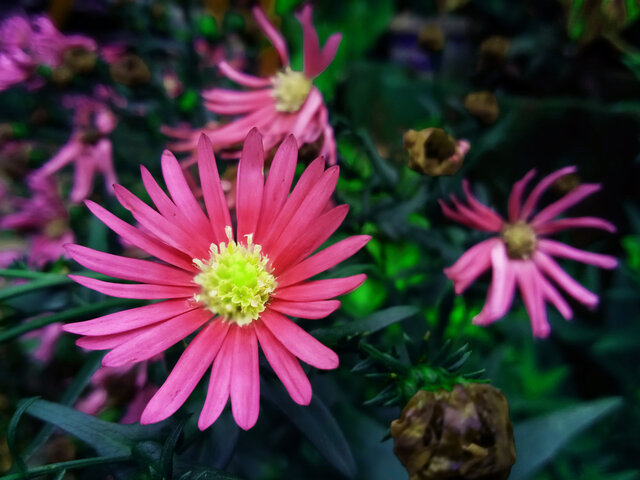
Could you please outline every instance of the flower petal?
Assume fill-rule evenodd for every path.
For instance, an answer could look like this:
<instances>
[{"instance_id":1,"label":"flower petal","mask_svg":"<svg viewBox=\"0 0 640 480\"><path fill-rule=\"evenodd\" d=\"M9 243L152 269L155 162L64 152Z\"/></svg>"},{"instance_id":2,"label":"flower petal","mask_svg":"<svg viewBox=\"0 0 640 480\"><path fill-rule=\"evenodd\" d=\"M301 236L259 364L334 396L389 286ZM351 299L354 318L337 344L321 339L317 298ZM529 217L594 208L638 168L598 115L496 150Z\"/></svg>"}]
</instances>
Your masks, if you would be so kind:
<instances>
[{"instance_id":1,"label":"flower petal","mask_svg":"<svg viewBox=\"0 0 640 480\"><path fill-rule=\"evenodd\" d=\"M445 275L454 282L455 294L461 294L470 285L483 273L488 269L491 264L491 252L495 245L502 242L499 238L490 238L475 245L468 250L450 267L444 269Z\"/></svg>"},{"instance_id":2,"label":"flower petal","mask_svg":"<svg viewBox=\"0 0 640 480\"><path fill-rule=\"evenodd\" d=\"M277 312L267 309L261 314L261 318L264 324L281 344L294 355L304 362L319 369L332 369L337 368L339 361L337 354L325 346L289 319Z\"/></svg>"},{"instance_id":3,"label":"flower petal","mask_svg":"<svg viewBox=\"0 0 640 480\"><path fill-rule=\"evenodd\" d=\"M565 167L543 178L534 188L525 201L519 216L519 220L527 220L535 208L540 198L544 193L555 181L564 176L573 173L577 170L575 166L568 166L570 167Z\"/></svg>"},{"instance_id":4,"label":"flower petal","mask_svg":"<svg viewBox=\"0 0 640 480\"><path fill-rule=\"evenodd\" d=\"M318 319L323 318L332 313L340 307L341 302L337 300L326 300L311 302L294 302L274 299L268 306L271 309L284 314L299 318L312 319Z\"/></svg>"},{"instance_id":5,"label":"flower petal","mask_svg":"<svg viewBox=\"0 0 640 480\"><path fill-rule=\"evenodd\" d=\"M501 242L495 244L491 250L492 280L488 293L486 302L481 312L473 318L472 323L478 325L487 325L503 317L511 305L514 297L515 290L516 268L521 264L509 260L507 256L504 244Z\"/></svg>"},{"instance_id":6,"label":"flower petal","mask_svg":"<svg viewBox=\"0 0 640 480\"><path fill-rule=\"evenodd\" d=\"M597 266L601 268L611 269L616 267L618 263L617 259L612 256L589 252L569 246L560 242L549 239L538 239L537 243L537 247L541 250L550 255L560 257L572 259L580 262Z\"/></svg>"},{"instance_id":7,"label":"flower petal","mask_svg":"<svg viewBox=\"0 0 640 480\"><path fill-rule=\"evenodd\" d=\"M214 423L222 412L226 404L229 397L229 390L232 371L232 363L234 352L234 344L228 333L215 359L213 365L208 387L206 399L201 412L198 422L198 429L204 430Z\"/></svg>"},{"instance_id":8,"label":"flower petal","mask_svg":"<svg viewBox=\"0 0 640 480\"><path fill-rule=\"evenodd\" d=\"M510 222L514 223L520 219L520 211L524 190L529 182L535 174L537 170L532 169L520 180L515 183L511 191L508 202L508 213Z\"/></svg>"},{"instance_id":9,"label":"flower petal","mask_svg":"<svg viewBox=\"0 0 640 480\"><path fill-rule=\"evenodd\" d=\"M257 88L267 87L272 85L270 78L261 78L246 74L235 69L226 61L221 61L218 65L221 74L234 82L246 87Z\"/></svg>"},{"instance_id":10,"label":"flower petal","mask_svg":"<svg viewBox=\"0 0 640 480\"><path fill-rule=\"evenodd\" d=\"M311 281L279 289L274 292L273 297L282 300L299 301L313 301L330 299L347 293L355 289L363 283L366 278L366 274L359 274L347 277Z\"/></svg>"},{"instance_id":11,"label":"flower petal","mask_svg":"<svg viewBox=\"0 0 640 480\"><path fill-rule=\"evenodd\" d=\"M97 291L104 294L120 298L143 299L156 299L175 298L190 297L197 293L197 289L195 285L193 287L160 285L154 284L124 284L107 282L88 277L76 275L68 275L69 278L86 287Z\"/></svg>"},{"instance_id":12,"label":"flower petal","mask_svg":"<svg viewBox=\"0 0 640 480\"><path fill-rule=\"evenodd\" d=\"M563 218L542 223L536 227L536 233L542 235L555 233L564 230L572 228L595 228L604 230L612 233L616 232L616 228L614 224L604 219L596 217L590 217L585 217Z\"/></svg>"},{"instance_id":13,"label":"flower petal","mask_svg":"<svg viewBox=\"0 0 640 480\"><path fill-rule=\"evenodd\" d=\"M278 31L269 21L265 13L261 8L256 6L252 10L255 19L261 29L268 38L278 53L282 62L283 66L288 66L289 62L287 46L284 38Z\"/></svg>"},{"instance_id":14,"label":"flower petal","mask_svg":"<svg viewBox=\"0 0 640 480\"><path fill-rule=\"evenodd\" d=\"M253 325L242 327L233 325L229 334L234 346L232 360L232 374L230 384L230 394L233 416L236 422L242 429L247 430L254 426L257 420L259 412L260 386L258 355L258 341Z\"/></svg>"},{"instance_id":15,"label":"flower petal","mask_svg":"<svg viewBox=\"0 0 640 480\"><path fill-rule=\"evenodd\" d=\"M267 360L287 390L293 400L300 405L308 405L312 397L312 390L311 385L304 371L297 360L273 335L261 320L255 323L255 330L261 347Z\"/></svg>"},{"instance_id":16,"label":"flower petal","mask_svg":"<svg viewBox=\"0 0 640 480\"><path fill-rule=\"evenodd\" d=\"M236 195L237 231L237 242L245 242L245 235L255 234L261 208L264 183L263 169L264 165L264 155L262 143L262 137L255 127L249 132L244 143L242 154L238 165Z\"/></svg>"},{"instance_id":17,"label":"flower petal","mask_svg":"<svg viewBox=\"0 0 640 480\"><path fill-rule=\"evenodd\" d=\"M474 210L485 219L485 221L497 231L503 228L504 222L502 218L494 211L480 202L473 194L470 188L468 181L465 178L462 182L463 190L466 196L467 201L472 208Z\"/></svg>"},{"instance_id":18,"label":"flower petal","mask_svg":"<svg viewBox=\"0 0 640 480\"><path fill-rule=\"evenodd\" d=\"M214 320L203 328L189 344L164 383L149 402L143 412L140 419L140 424L147 424L162 421L174 413L187 399L213 361L225 339L229 327L229 323L219 320Z\"/></svg>"},{"instance_id":19,"label":"flower petal","mask_svg":"<svg viewBox=\"0 0 640 480\"><path fill-rule=\"evenodd\" d=\"M535 264L532 262L522 262L517 275L517 279L526 309L529 315L532 327L533 335L540 338L546 338L550 332L550 327L547 318L543 290L538 280L538 276Z\"/></svg>"},{"instance_id":20,"label":"flower petal","mask_svg":"<svg viewBox=\"0 0 640 480\"><path fill-rule=\"evenodd\" d=\"M532 220L531 224L535 227L543 224L579 202L586 197L600 190L602 186L599 184L582 184L555 202L552 203L539 212Z\"/></svg>"}]
</instances>

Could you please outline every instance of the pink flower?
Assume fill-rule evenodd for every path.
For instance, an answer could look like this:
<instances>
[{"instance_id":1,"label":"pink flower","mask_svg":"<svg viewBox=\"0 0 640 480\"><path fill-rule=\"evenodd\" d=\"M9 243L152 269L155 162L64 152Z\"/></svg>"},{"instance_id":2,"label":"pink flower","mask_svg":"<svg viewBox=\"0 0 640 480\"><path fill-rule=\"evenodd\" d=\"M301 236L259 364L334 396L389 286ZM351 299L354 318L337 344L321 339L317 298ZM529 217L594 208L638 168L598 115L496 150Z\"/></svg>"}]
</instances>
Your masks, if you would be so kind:
<instances>
[{"instance_id":1,"label":"pink flower","mask_svg":"<svg viewBox=\"0 0 640 480\"><path fill-rule=\"evenodd\" d=\"M263 174L264 155L261 135L254 128L246 138L238 167L236 222L232 221L222 189L210 141L202 135L196 153L207 216L199 206L182 173L179 163L168 150L162 156L162 170L171 197L167 196L143 166L143 182L158 211L150 207L123 187L116 184L116 197L149 234L126 223L91 201L85 202L91 211L112 230L165 263L120 257L75 245L67 247L70 255L83 266L113 277L141 283L121 284L72 275L76 282L108 295L127 298L161 299L165 301L66 326L65 331L85 335L76 342L85 349L110 349L103 361L104 366L119 367L150 359L198 330L164 384L146 406L140 420L144 425L168 418L182 405L212 363L211 379L198 426L204 430L218 418L230 396L233 415L240 428L249 429L257 422L259 403L258 345L295 402L308 405L312 397L311 386L296 357L319 369L336 369L339 358L285 315L311 319L323 318L341 305L333 298L353 290L365 280L364 274L339 279L308 280L354 254L368 242L369 236L351 236L311 256L341 224L349 208L345 204L322 213L336 187L338 166L325 170L322 157L311 163L289 195L297 160L296 138L289 135L277 150L266 181Z\"/></svg>"},{"instance_id":2,"label":"pink flower","mask_svg":"<svg viewBox=\"0 0 640 480\"><path fill-rule=\"evenodd\" d=\"M87 97L70 97L65 100L65 106L75 109L74 122L74 129L69 140L54 157L32 174L35 178L50 176L70 163L75 162L74 184L70 197L73 202L79 202L87 198L92 191L94 177L99 171L104 177L108 192L113 184L117 182L117 178L113 164L112 143L108 135L114 130L117 123L116 118L105 104Z\"/></svg>"},{"instance_id":3,"label":"pink flower","mask_svg":"<svg viewBox=\"0 0 640 480\"><path fill-rule=\"evenodd\" d=\"M32 77L38 65L45 65L54 68L61 66L64 61L64 53L71 49L79 48L94 52L97 48L96 43L91 39L84 36L76 35L66 36L59 32L50 20L43 16L30 19L22 15L14 15L0 23L0 91L10 87L15 84L30 80L27 86L34 87L39 86L39 82Z\"/></svg>"},{"instance_id":4,"label":"pink flower","mask_svg":"<svg viewBox=\"0 0 640 480\"><path fill-rule=\"evenodd\" d=\"M331 165L336 163L336 148L333 131L328 121L328 112L320 92L313 84L313 79L322 73L333 60L341 39L341 34L334 34L327 41L324 48L320 48L317 35L312 23L312 8L307 4L297 16L302 25L304 38L304 72L299 72L291 69L285 40L268 20L264 12L256 6L253 11L256 21L277 50L284 68L273 77L263 78L252 76L238 71L225 61L220 62L218 66L222 75L251 90L239 91L214 88L203 92L206 108L219 115L231 115L240 117L227 124L212 128L204 128L194 131L184 128L163 127L163 132L177 140L169 145L170 149L180 152L193 153L201 133L207 134L218 150L225 150L224 154L236 159L240 154L238 147L251 128L257 127L264 136L265 150L269 150L281 143L290 132L298 139L298 146L312 143L322 137L320 155L324 155ZM196 158L191 158L183 166L194 164Z\"/></svg>"},{"instance_id":5,"label":"pink flower","mask_svg":"<svg viewBox=\"0 0 640 480\"><path fill-rule=\"evenodd\" d=\"M554 218L600 188L600 184L582 184L534 215L534 210L543 193L559 178L576 171L576 167L565 167L541 179L523 203L522 198L527 184L535 174L535 169L528 172L522 180L515 183L510 195L508 205L509 220L505 221L491 209L482 204L472 195L468 183L464 181L463 186L468 204L464 205L452 195L453 209L440 200L444 215L470 227L499 234L472 247L452 266L445 269L445 273L454 283L456 293L460 294L484 272L492 268L492 279L484 309L472 320L475 325L487 325L503 317L511 305L517 284L522 295L525 306L531 320L533 335L539 337L547 337L550 332L545 306L546 302L552 303L566 320L572 318L572 309L559 293L558 287L584 305L594 309L598 302L598 297L580 285L561 268L552 257L568 258L603 268L611 269L616 267L618 261L610 256L580 250L546 237L551 234L574 227L597 228L614 233L615 227L604 219L593 217Z\"/></svg>"},{"instance_id":6,"label":"pink flower","mask_svg":"<svg viewBox=\"0 0 640 480\"><path fill-rule=\"evenodd\" d=\"M0 220L0 228L16 230L29 239L28 244L20 249L20 253L28 253L28 266L41 268L48 262L57 260L65 253L63 245L73 241L75 237L69 227L67 210L59 196L57 184L51 179L35 178L30 181L31 198L12 198L7 200L11 205L14 212L4 215Z\"/></svg>"}]
</instances>

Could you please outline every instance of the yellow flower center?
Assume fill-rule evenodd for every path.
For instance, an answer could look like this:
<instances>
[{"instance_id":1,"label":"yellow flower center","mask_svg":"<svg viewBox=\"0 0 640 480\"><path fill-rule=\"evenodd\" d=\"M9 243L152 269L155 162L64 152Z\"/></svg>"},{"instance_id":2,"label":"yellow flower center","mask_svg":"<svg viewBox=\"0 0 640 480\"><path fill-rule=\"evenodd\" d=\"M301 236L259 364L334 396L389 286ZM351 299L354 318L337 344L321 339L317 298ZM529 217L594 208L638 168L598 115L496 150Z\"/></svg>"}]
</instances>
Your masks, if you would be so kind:
<instances>
[{"instance_id":1,"label":"yellow flower center","mask_svg":"<svg viewBox=\"0 0 640 480\"><path fill-rule=\"evenodd\" d=\"M536 236L532 227L528 224L524 222L517 222L512 224L506 224L502 232L502 237L506 246L508 256L513 259L525 259L530 257L534 250L536 245Z\"/></svg>"},{"instance_id":2,"label":"yellow flower center","mask_svg":"<svg viewBox=\"0 0 640 480\"><path fill-rule=\"evenodd\" d=\"M308 78L301 72L293 71L290 67L286 67L285 70L277 72L272 79L274 86L272 94L276 101L276 110L283 112L296 112L302 107L309 93L312 86L312 80Z\"/></svg>"},{"instance_id":3,"label":"yellow flower center","mask_svg":"<svg viewBox=\"0 0 640 480\"><path fill-rule=\"evenodd\" d=\"M192 260L201 272L194 277L194 282L201 287L200 293L195 295L195 300L199 302L212 312L222 317L227 321L242 326L248 325L259 317L276 287L276 281L268 264L268 257L261 255L261 246L252 244L252 235L247 235L247 246L234 242L231 226L224 228L228 238L228 243L211 244L210 249L211 255L207 262L197 259Z\"/></svg>"}]
</instances>

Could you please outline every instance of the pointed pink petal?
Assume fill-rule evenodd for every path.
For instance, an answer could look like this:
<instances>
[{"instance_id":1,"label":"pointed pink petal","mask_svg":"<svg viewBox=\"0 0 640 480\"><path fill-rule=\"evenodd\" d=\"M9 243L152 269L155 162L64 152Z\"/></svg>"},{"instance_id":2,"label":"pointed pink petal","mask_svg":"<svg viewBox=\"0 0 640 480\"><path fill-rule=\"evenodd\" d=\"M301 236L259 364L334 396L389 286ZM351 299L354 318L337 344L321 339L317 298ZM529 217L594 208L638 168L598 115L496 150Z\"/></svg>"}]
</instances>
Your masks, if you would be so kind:
<instances>
[{"instance_id":1,"label":"pointed pink petal","mask_svg":"<svg viewBox=\"0 0 640 480\"><path fill-rule=\"evenodd\" d=\"M508 202L508 209L509 221L514 223L520 219L520 209L524 190L529 182L535 174L537 170L532 169L520 180L515 183L511 191Z\"/></svg>"},{"instance_id":2,"label":"pointed pink petal","mask_svg":"<svg viewBox=\"0 0 640 480\"><path fill-rule=\"evenodd\" d=\"M273 297L283 300L298 301L313 301L330 299L347 293L355 289L363 283L366 278L366 274L359 274L348 277L327 279L311 281L279 289L274 292Z\"/></svg>"},{"instance_id":3,"label":"pointed pink petal","mask_svg":"<svg viewBox=\"0 0 640 480\"><path fill-rule=\"evenodd\" d=\"M505 247L501 242L495 244L491 251L492 279L486 302L481 312L473 318L472 322L476 325L487 325L503 317L512 304L515 291L515 283L516 275L514 269L520 264L509 260L507 256Z\"/></svg>"},{"instance_id":4,"label":"pointed pink petal","mask_svg":"<svg viewBox=\"0 0 640 480\"><path fill-rule=\"evenodd\" d=\"M222 412L226 404L229 397L229 390L232 371L232 363L234 352L234 343L228 333L214 361L208 387L206 399L201 412L198 422L198 429L204 430L214 423Z\"/></svg>"},{"instance_id":5,"label":"pointed pink petal","mask_svg":"<svg viewBox=\"0 0 640 480\"><path fill-rule=\"evenodd\" d=\"M232 408L233 417L240 428L247 430L254 426L257 420L259 412L260 386L258 355L258 341L253 325L242 327L234 325L229 331L230 339L234 345L232 360L232 374L229 388Z\"/></svg>"},{"instance_id":6,"label":"pointed pink petal","mask_svg":"<svg viewBox=\"0 0 640 480\"><path fill-rule=\"evenodd\" d=\"M120 279L146 283L193 287L193 274L178 269L170 266L145 260L123 257L102 252L78 245L69 244L64 247L70 257L83 266L90 270Z\"/></svg>"},{"instance_id":7,"label":"pointed pink petal","mask_svg":"<svg viewBox=\"0 0 640 480\"><path fill-rule=\"evenodd\" d=\"M281 144L275 154L265 184L263 196L263 201L261 217L259 223L258 232L269 229L276 216L282 208L289 194L294 176L298 153L297 143L295 137L289 135Z\"/></svg>"},{"instance_id":8,"label":"pointed pink petal","mask_svg":"<svg viewBox=\"0 0 640 480\"><path fill-rule=\"evenodd\" d=\"M489 225L496 231L503 229L504 221L498 214L488 207L484 205L475 197L471 191L468 181L465 178L462 182L463 190L465 193L469 205L480 215L484 218L488 225Z\"/></svg>"},{"instance_id":9,"label":"pointed pink petal","mask_svg":"<svg viewBox=\"0 0 640 480\"><path fill-rule=\"evenodd\" d=\"M147 326L124 332L113 334L97 336L85 336L76 340L76 345L82 348L90 350L106 350L114 348L137 337L148 330L152 325Z\"/></svg>"},{"instance_id":10,"label":"pointed pink petal","mask_svg":"<svg viewBox=\"0 0 640 480\"><path fill-rule=\"evenodd\" d=\"M575 166L568 166L570 167L565 167L545 177L536 185L525 201L519 216L519 219L524 220L528 219L535 208L540 198L547 189L557 180L565 175L573 173L577 170Z\"/></svg>"},{"instance_id":11,"label":"pointed pink petal","mask_svg":"<svg viewBox=\"0 0 640 480\"><path fill-rule=\"evenodd\" d=\"M41 167L32 174L35 176L49 176L62 168L69 163L72 162L83 148L82 142L73 138L65 145L61 149L58 153Z\"/></svg>"},{"instance_id":12,"label":"pointed pink petal","mask_svg":"<svg viewBox=\"0 0 640 480\"><path fill-rule=\"evenodd\" d=\"M237 241L245 243L245 235L255 234L261 209L264 181L263 171L264 163L264 155L261 135L255 127L249 132L244 143L242 155L238 167L237 176L236 199L237 227Z\"/></svg>"},{"instance_id":13,"label":"pointed pink petal","mask_svg":"<svg viewBox=\"0 0 640 480\"><path fill-rule=\"evenodd\" d=\"M261 319L264 324L281 344L294 355L304 362L319 369L332 369L337 368L339 361L337 354L325 346L289 319L281 314L267 308L261 315Z\"/></svg>"},{"instance_id":14,"label":"pointed pink petal","mask_svg":"<svg viewBox=\"0 0 640 480\"><path fill-rule=\"evenodd\" d=\"M272 101L272 88L258 90L244 91L232 90L220 88L211 88L213 89L204 90L202 94L203 99L212 103L221 105L228 104L247 104L252 105L256 103L263 104L265 99L266 100Z\"/></svg>"},{"instance_id":15,"label":"pointed pink petal","mask_svg":"<svg viewBox=\"0 0 640 480\"><path fill-rule=\"evenodd\" d=\"M544 297L555 306L555 307L566 320L570 320L573 316L573 312L568 304L553 285L545 279L543 275L539 272L537 272L537 281L540 283Z\"/></svg>"},{"instance_id":16,"label":"pointed pink petal","mask_svg":"<svg viewBox=\"0 0 640 480\"><path fill-rule=\"evenodd\" d=\"M190 299L175 299L126 310L102 316L91 320L64 325L63 330L67 332L83 335L99 336L119 333L147 326L173 317L177 315L196 308L196 307Z\"/></svg>"},{"instance_id":17,"label":"pointed pink petal","mask_svg":"<svg viewBox=\"0 0 640 480\"><path fill-rule=\"evenodd\" d=\"M158 184L145 166L141 165L140 167L143 184L154 204L162 216L166 218L172 218L174 219L183 218L176 206L173 202Z\"/></svg>"},{"instance_id":18,"label":"pointed pink petal","mask_svg":"<svg viewBox=\"0 0 640 480\"><path fill-rule=\"evenodd\" d=\"M590 217L585 217L565 218L549 221L536 226L536 233L542 235L555 233L564 230L572 228L595 228L604 230L613 233L616 231L616 227L610 222L604 219L596 217Z\"/></svg>"},{"instance_id":19,"label":"pointed pink petal","mask_svg":"<svg viewBox=\"0 0 640 480\"><path fill-rule=\"evenodd\" d=\"M112 142L108 139L101 139L96 147L98 154L104 159L98 164L97 169L103 174L104 178L105 190L112 195L113 192L113 185L118 182L117 175L113 163L113 149Z\"/></svg>"},{"instance_id":20,"label":"pointed pink petal","mask_svg":"<svg viewBox=\"0 0 640 480\"><path fill-rule=\"evenodd\" d=\"M550 330L547 318L542 286L539 283L535 264L532 262L522 262L517 277L518 282L525 306L530 318L534 337L544 338L548 337Z\"/></svg>"},{"instance_id":21,"label":"pointed pink petal","mask_svg":"<svg viewBox=\"0 0 640 480\"><path fill-rule=\"evenodd\" d=\"M99 205L91 201L84 202L89 210L108 227L128 242L163 261L174 265L185 270L196 271L191 258L180 251L166 245L120 219Z\"/></svg>"},{"instance_id":22,"label":"pointed pink petal","mask_svg":"<svg viewBox=\"0 0 640 480\"><path fill-rule=\"evenodd\" d=\"M312 87L302 107L296 113L295 122L291 128L291 132L300 142L314 141L322 133L320 129L317 132L317 136L312 139L307 137L306 132L309 132L312 120L317 114L324 104L322 95L316 87Z\"/></svg>"},{"instance_id":23,"label":"pointed pink petal","mask_svg":"<svg viewBox=\"0 0 640 480\"><path fill-rule=\"evenodd\" d=\"M194 389L204 374L213 362L224 340L230 324L219 319L206 325L189 344L162 386L149 402L143 412L140 419L141 424L155 423L164 420L177 411Z\"/></svg>"},{"instance_id":24,"label":"pointed pink petal","mask_svg":"<svg viewBox=\"0 0 640 480\"><path fill-rule=\"evenodd\" d=\"M278 53L282 62L283 66L288 66L289 62L287 46L284 38L269 21L265 13L261 8L256 6L252 10L255 20L268 38Z\"/></svg>"},{"instance_id":25,"label":"pointed pink petal","mask_svg":"<svg viewBox=\"0 0 640 480\"><path fill-rule=\"evenodd\" d=\"M166 350L195 331L212 317L212 313L202 308L198 308L184 313L164 322L146 328L144 332L128 341L116 347L103 358L103 365L114 367L132 364L148 359Z\"/></svg>"},{"instance_id":26,"label":"pointed pink petal","mask_svg":"<svg viewBox=\"0 0 640 480\"><path fill-rule=\"evenodd\" d=\"M220 181L212 144L208 137L202 133L199 138L197 150L198 166L204 199L213 232L217 243L226 242L225 226L232 226L228 207Z\"/></svg>"},{"instance_id":27,"label":"pointed pink petal","mask_svg":"<svg viewBox=\"0 0 640 480\"><path fill-rule=\"evenodd\" d=\"M218 65L221 74L233 81L243 86L254 88L259 88L271 86L271 80L268 78L263 78L252 76L234 69L230 64L225 61L221 61Z\"/></svg>"},{"instance_id":28,"label":"pointed pink petal","mask_svg":"<svg viewBox=\"0 0 640 480\"><path fill-rule=\"evenodd\" d=\"M461 214L475 224L475 228L485 231L492 232L497 232L502 228L503 224L502 220L498 218L498 223L495 222L490 218L464 205L453 195L451 195L451 200L460 215Z\"/></svg>"},{"instance_id":29,"label":"pointed pink petal","mask_svg":"<svg viewBox=\"0 0 640 480\"><path fill-rule=\"evenodd\" d=\"M332 313L340 307L341 302L337 300L327 300L311 302L294 302L274 299L268 306L272 310L298 318L313 319L320 319L325 317Z\"/></svg>"},{"instance_id":30,"label":"pointed pink petal","mask_svg":"<svg viewBox=\"0 0 640 480\"><path fill-rule=\"evenodd\" d=\"M146 204L126 189L120 185L115 185L116 198L126 209L130 211L136 220L158 238L169 245L188 254L193 258L208 258L209 254L209 245L204 242L195 242L195 237L167 219Z\"/></svg>"},{"instance_id":31,"label":"pointed pink petal","mask_svg":"<svg viewBox=\"0 0 640 480\"><path fill-rule=\"evenodd\" d=\"M311 385L304 371L297 360L272 334L262 321L257 321L255 324L255 330L257 334L260 345L270 365L287 390L293 400L300 405L307 405L311 402L312 392Z\"/></svg>"},{"instance_id":32,"label":"pointed pink petal","mask_svg":"<svg viewBox=\"0 0 640 480\"><path fill-rule=\"evenodd\" d=\"M194 287L173 286L150 284L123 284L107 282L88 277L76 275L68 275L69 278L86 287L97 291L106 295L122 298L143 299L158 299L173 298L190 297L197 293L197 289L194 284Z\"/></svg>"},{"instance_id":33,"label":"pointed pink petal","mask_svg":"<svg viewBox=\"0 0 640 480\"><path fill-rule=\"evenodd\" d=\"M601 268L612 269L618 265L617 259L612 256L589 252L575 248L554 240L548 239L539 239L537 243L538 248L548 254L554 256L572 259L580 262L597 266Z\"/></svg>"},{"instance_id":34,"label":"pointed pink petal","mask_svg":"<svg viewBox=\"0 0 640 480\"><path fill-rule=\"evenodd\" d=\"M278 248L270 254L270 258L274 267L274 272L279 278L280 272L285 272L293 265L295 265L323 245L338 228L342 223L348 212L348 205L340 205L319 216L299 236L291 235L288 242L281 238L278 244ZM336 260L337 263L342 260Z\"/></svg>"},{"instance_id":35,"label":"pointed pink petal","mask_svg":"<svg viewBox=\"0 0 640 480\"><path fill-rule=\"evenodd\" d=\"M482 274L488 269L491 264L491 251L497 243L501 243L500 238L490 238L475 245L468 250L450 267L444 269L445 275L454 282L454 287L456 294L460 294Z\"/></svg>"},{"instance_id":36,"label":"pointed pink petal","mask_svg":"<svg viewBox=\"0 0 640 480\"><path fill-rule=\"evenodd\" d=\"M174 155L166 149L163 153L161 162L163 175L169 192L179 211L183 213L187 220L195 227L195 231L202 234L211 242L212 233L209 220L204 214L187 183L180 166Z\"/></svg>"},{"instance_id":37,"label":"pointed pink petal","mask_svg":"<svg viewBox=\"0 0 640 480\"><path fill-rule=\"evenodd\" d=\"M266 252L272 251L276 241L295 213L298 211L301 204L321 176L324 170L324 159L318 157L305 169L293 190L287 199L272 225L267 231L263 232L255 239L256 243L261 244Z\"/></svg>"},{"instance_id":38,"label":"pointed pink petal","mask_svg":"<svg viewBox=\"0 0 640 480\"><path fill-rule=\"evenodd\" d=\"M582 184L555 202L549 205L539 212L532 220L531 224L535 227L543 224L579 202L586 197L600 190L602 186L599 184Z\"/></svg>"},{"instance_id":39,"label":"pointed pink petal","mask_svg":"<svg viewBox=\"0 0 640 480\"><path fill-rule=\"evenodd\" d=\"M89 195L92 189L96 166L95 159L83 155L76 158L74 173L73 187L70 196L70 200L74 203L78 203L86 199Z\"/></svg>"},{"instance_id":40,"label":"pointed pink petal","mask_svg":"<svg viewBox=\"0 0 640 480\"><path fill-rule=\"evenodd\" d=\"M549 256L540 250L537 250L534 254L533 258L536 264L560 287L577 300L590 308L594 308L598 303L598 297L578 283L569 275Z\"/></svg>"},{"instance_id":41,"label":"pointed pink petal","mask_svg":"<svg viewBox=\"0 0 640 480\"><path fill-rule=\"evenodd\" d=\"M304 42L304 74L309 78L313 78L320 74L330 64L334 57L341 39L341 34L334 34L327 42L323 51L320 50L317 34L312 22L312 7L307 4L302 9L296 16L302 25Z\"/></svg>"},{"instance_id":42,"label":"pointed pink petal","mask_svg":"<svg viewBox=\"0 0 640 480\"><path fill-rule=\"evenodd\" d=\"M329 269L353 255L368 243L371 237L367 235L351 236L328 247L285 271L277 277L278 287L281 288L303 281Z\"/></svg>"}]
</instances>

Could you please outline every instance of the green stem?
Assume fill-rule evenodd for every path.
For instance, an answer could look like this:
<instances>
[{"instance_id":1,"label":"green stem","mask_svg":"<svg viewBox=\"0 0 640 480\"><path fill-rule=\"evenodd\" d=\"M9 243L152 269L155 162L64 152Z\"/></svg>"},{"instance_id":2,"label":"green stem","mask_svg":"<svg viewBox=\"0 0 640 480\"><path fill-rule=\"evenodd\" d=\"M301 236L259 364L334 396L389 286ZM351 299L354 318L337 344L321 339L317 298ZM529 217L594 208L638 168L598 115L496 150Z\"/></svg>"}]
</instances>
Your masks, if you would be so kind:
<instances>
[{"instance_id":1,"label":"green stem","mask_svg":"<svg viewBox=\"0 0 640 480\"><path fill-rule=\"evenodd\" d=\"M15 285L3 288L0 292L0 300L2 300L29 293L35 290L71 283L73 281L64 275L50 275L45 277L41 277L28 283L19 285Z\"/></svg>"},{"instance_id":2,"label":"green stem","mask_svg":"<svg viewBox=\"0 0 640 480\"><path fill-rule=\"evenodd\" d=\"M0 480L18 480L36 477L46 475L51 475L63 470L77 469L100 465L130 461L132 457L128 456L112 456L110 457L103 457L83 459L61 462L37 467L25 472L11 474L1 477Z\"/></svg>"},{"instance_id":3,"label":"green stem","mask_svg":"<svg viewBox=\"0 0 640 480\"><path fill-rule=\"evenodd\" d=\"M29 322L23 323L0 333L0 344L4 343L30 331L38 329L53 323L63 322L67 322L88 317L112 308L122 306L132 306L139 305L141 301L126 299L110 299L102 302L84 305L51 315L38 318Z\"/></svg>"},{"instance_id":4,"label":"green stem","mask_svg":"<svg viewBox=\"0 0 640 480\"><path fill-rule=\"evenodd\" d=\"M11 269L0 269L0 277L14 278L37 279L53 277L58 277L63 276L60 274L55 274L36 271L31 270Z\"/></svg>"}]
</instances>

